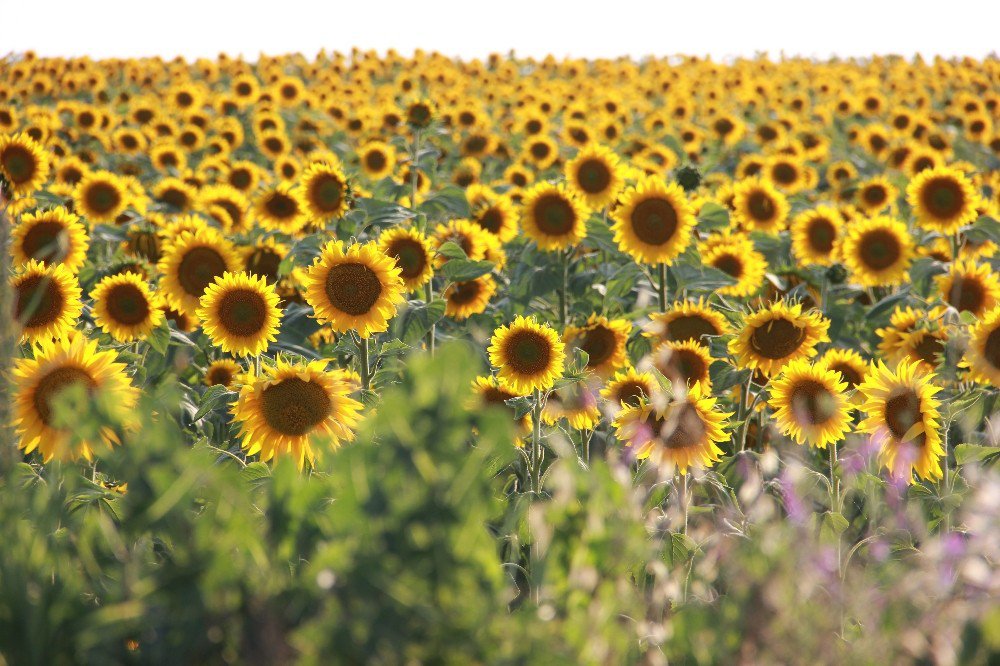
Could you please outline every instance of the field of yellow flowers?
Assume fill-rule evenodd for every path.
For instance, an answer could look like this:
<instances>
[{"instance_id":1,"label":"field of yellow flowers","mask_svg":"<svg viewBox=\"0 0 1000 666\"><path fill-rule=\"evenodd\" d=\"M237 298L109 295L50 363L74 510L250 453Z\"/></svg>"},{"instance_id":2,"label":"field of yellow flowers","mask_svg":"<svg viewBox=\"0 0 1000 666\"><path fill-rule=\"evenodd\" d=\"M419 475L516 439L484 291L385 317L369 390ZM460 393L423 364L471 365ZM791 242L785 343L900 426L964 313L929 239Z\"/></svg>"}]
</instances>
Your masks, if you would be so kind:
<instances>
[{"instance_id":1,"label":"field of yellow flowers","mask_svg":"<svg viewBox=\"0 0 1000 666\"><path fill-rule=\"evenodd\" d=\"M540 60L498 56L468 62L419 51L412 56L354 52L187 61L58 59L20 53L0 60L0 240L3 247L0 484L0 654L11 663L984 663L1000 658L1000 419L1000 60L859 60Z\"/></svg>"}]
</instances>

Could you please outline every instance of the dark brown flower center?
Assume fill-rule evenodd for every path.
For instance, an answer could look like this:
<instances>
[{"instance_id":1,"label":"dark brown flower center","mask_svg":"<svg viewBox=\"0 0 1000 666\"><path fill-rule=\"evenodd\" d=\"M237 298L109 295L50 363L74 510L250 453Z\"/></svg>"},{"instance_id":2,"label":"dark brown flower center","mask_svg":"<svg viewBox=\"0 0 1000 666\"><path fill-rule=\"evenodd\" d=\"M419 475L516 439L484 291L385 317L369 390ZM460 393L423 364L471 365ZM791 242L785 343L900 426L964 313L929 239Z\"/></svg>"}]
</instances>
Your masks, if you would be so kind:
<instances>
[{"instance_id":1,"label":"dark brown flower center","mask_svg":"<svg viewBox=\"0 0 1000 666\"><path fill-rule=\"evenodd\" d=\"M0 154L0 163L10 179L15 185L31 181L37 170L37 163L32 153L26 147L16 144L10 144Z\"/></svg>"},{"instance_id":2,"label":"dark brown flower center","mask_svg":"<svg viewBox=\"0 0 1000 666\"><path fill-rule=\"evenodd\" d=\"M853 389L862 382L863 376L854 368L846 363L834 363L829 368L840 373L843 379L847 384L849 389Z\"/></svg>"},{"instance_id":3,"label":"dark brown flower center","mask_svg":"<svg viewBox=\"0 0 1000 666\"><path fill-rule=\"evenodd\" d=\"M110 183L102 182L95 182L86 189L84 196L87 206L91 210L95 211L99 214L106 213L115 209L120 205L121 199L121 195L117 189Z\"/></svg>"},{"instance_id":4,"label":"dark brown flower center","mask_svg":"<svg viewBox=\"0 0 1000 666\"><path fill-rule=\"evenodd\" d=\"M877 229L868 232L861 237L859 257L866 267L875 270L883 270L895 264L902 257L902 248L898 239L890 230Z\"/></svg>"},{"instance_id":5,"label":"dark brown flower center","mask_svg":"<svg viewBox=\"0 0 1000 666\"><path fill-rule=\"evenodd\" d=\"M294 198L286 194L279 192L274 192L267 200L265 204L265 208L271 216L280 220L284 220L296 216L299 211L297 203Z\"/></svg>"},{"instance_id":6,"label":"dark brown flower center","mask_svg":"<svg viewBox=\"0 0 1000 666\"><path fill-rule=\"evenodd\" d=\"M610 359L614 354L617 347L617 338L613 330L600 325L587 329L576 344L589 355L587 366L591 368L599 366Z\"/></svg>"},{"instance_id":7,"label":"dark brown flower center","mask_svg":"<svg viewBox=\"0 0 1000 666\"><path fill-rule=\"evenodd\" d=\"M666 325L667 331L666 339L677 341L683 341L690 340L701 341L702 337L707 335L712 336L719 335L720 331L707 319L701 316L696 315L682 315L674 318Z\"/></svg>"},{"instance_id":8,"label":"dark brown flower center","mask_svg":"<svg viewBox=\"0 0 1000 666\"><path fill-rule=\"evenodd\" d=\"M43 262L59 263L66 259L69 253L69 233L62 223L55 221L42 221L34 223L24 236L21 247L25 255Z\"/></svg>"},{"instance_id":9,"label":"dark brown flower center","mask_svg":"<svg viewBox=\"0 0 1000 666\"><path fill-rule=\"evenodd\" d=\"M332 214L339 211L343 201L344 191L344 184L335 174L323 174L312 180L309 190L310 200L316 208L325 213Z\"/></svg>"},{"instance_id":10,"label":"dark brown flower center","mask_svg":"<svg viewBox=\"0 0 1000 666\"><path fill-rule=\"evenodd\" d=\"M555 236L565 235L573 230L575 222L575 213L571 205L565 198L558 194L547 194L542 196L535 202L534 210L537 227L543 234Z\"/></svg>"},{"instance_id":11,"label":"dark brown flower center","mask_svg":"<svg viewBox=\"0 0 1000 666\"><path fill-rule=\"evenodd\" d=\"M375 173L380 173L386 168L388 161L386 155L380 150L369 150L365 155L365 163L368 170Z\"/></svg>"},{"instance_id":12,"label":"dark brown flower center","mask_svg":"<svg viewBox=\"0 0 1000 666\"><path fill-rule=\"evenodd\" d=\"M106 294L108 315L117 323L128 326L134 326L147 320L151 307L142 291L134 285L125 283L116 285Z\"/></svg>"},{"instance_id":13,"label":"dark brown flower center","mask_svg":"<svg viewBox=\"0 0 1000 666\"><path fill-rule=\"evenodd\" d=\"M762 222L767 222L774 218L777 212L777 208L772 198L766 192L759 190L751 192L747 200L747 207L751 216L755 221Z\"/></svg>"},{"instance_id":14,"label":"dark brown flower center","mask_svg":"<svg viewBox=\"0 0 1000 666\"><path fill-rule=\"evenodd\" d=\"M1000 369L1000 327L997 327L988 335L984 344L983 355L987 362L995 368Z\"/></svg>"},{"instance_id":15,"label":"dark brown flower center","mask_svg":"<svg viewBox=\"0 0 1000 666\"><path fill-rule=\"evenodd\" d=\"M975 314L979 314L986 304L986 289L980 280L975 277L967 278L958 275L953 281L947 295L948 303L960 311L969 311Z\"/></svg>"},{"instance_id":16,"label":"dark brown flower center","mask_svg":"<svg viewBox=\"0 0 1000 666\"><path fill-rule=\"evenodd\" d=\"M669 200L658 198L651 198L642 201L635 207L631 215L631 222L634 233L643 243L656 246L663 245L672 239L678 227L678 218L677 211Z\"/></svg>"},{"instance_id":17,"label":"dark brown flower center","mask_svg":"<svg viewBox=\"0 0 1000 666\"><path fill-rule=\"evenodd\" d=\"M244 337L255 335L263 330L267 322L267 303L263 296L256 291L245 289L232 289L224 294L217 307L217 315L221 324L229 334Z\"/></svg>"},{"instance_id":18,"label":"dark brown flower center","mask_svg":"<svg viewBox=\"0 0 1000 666\"><path fill-rule=\"evenodd\" d=\"M577 173L579 187L589 194L598 194L602 193L609 187L612 177L611 171L605 162L599 159L588 159L579 166Z\"/></svg>"},{"instance_id":19,"label":"dark brown flower center","mask_svg":"<svg viewBox=\"0 0 1000 666\"><path fill-rule=\"evenodd\" d=\"M885 406L885 416L886 424L893 437L901 441L908 431L915 425L922 422L921 401L918 395L911 389L905 388L898 391L887 400ZM925 437L922 432L913 443L923 444Z\"/></svg>"},{"instance_id":20,"label":"dark brown flower center","mask_svg":"<svg viewBox=\"0 0 1000 666\"><path fill-rule=\"evenodd\" d=\"M504 214L495 206L490 206L476 219L477 223L486 230L494 234L498 234L504 223Z\"/></svg>"},{"instance_id":21,"label":"dark brown flower center","mask_svg":"<svg viewBox=\"0 0 1000 666\"><path fill-rule=\"evenodd\" d=\"M253 251L246 260L245 267L248 273L262 277L266 280L268 284L277 284L279 277L279 269L282 258L274 249L267 247L260 247Z\"/></svg>"},{"instance_id":22,"label":"dark brown flower center","mask_svg":"<svg viewBox=\"0 0 1000 666\"><path fill-rule=\"evenodd\" d=\"M813 250L821 254L829 254L833 249L836 238L836 228L830 220L822 217L818 217L811 220L808 227L807 236L810 245Z\"/></svg>"},{"instance_id":23,"label":"dark brown flower center","mask_svg":"<svg viewBox=\"0 0 1000 666\"><path fill-rule=\"evenodd\" d=\"M235 378L233 373L229 367L221 365L214 365L209 370L206 378L208 386L222 385L227 387L231 385Z\"/></svg>"},{"instance_id":24,"label":"dark brown flower center","mask_svg":"<svg viewBox=\"0 0 1000 666\"><path fill-rule=\"evenodd\" d=\"M796 421L811 425L821 425L830 420L837 412L837 406L833 394L820 382L810 379L805 379L796 383L792 389L790 399L790 408Z\"/></svg>"},{"instance_id":25,"label":"dark brown flower center","mask_svg":"<svg viewBox=\"0 0 1000 666\"><path fill-rule=\"evenodd\" d=\"M775 360L784 358L797 351L806 338L807 332L805 328L801 328L787 319L781 318L767 321L754 329L750 338L751 347L759 355L765 358Z\"/></svg>"},{"instance_id":26,"label":"dark brown flower center","mask_svg":"<svg viewBox=\"0 0 1000 666\"><path fill-rule=\"evenodd\" d=\"M698 410L690 402L686 402L673 408L666 419L658 419L654 427L654 433L659 433L662 438L664 447L673 450L689 448L703 443L708 430Z\"/></svg>"},{"instance_id":27,"label":"dark brown flower center","mask_svg":"<svg viewBox=\"0 0 1000 666\"><path fill-rule=\"evenodd\" d=\"M262 413L265 421L272 429L284 435L295 436L306 435L329 416L333 407L332 401L326 390L319 384L296 377L282 379L263 390L261 397Z\"/></svg>"},{"instance_id":28,"label":"dark brown flower center","mask_svg":"<svg viewBox=\"0 0 1000 666\"><path fill-rule=\"evenodd\" d=\"M650 390L648 386L638 382L629 380L621 383L617 388L616 395L618 402L622 402L630 406L635 406L639 404L642 398L648 397Z\"/></svg>"},{"instance_id":29,"label":"dark brown flower center","mask_svg":"<svg viewBox=\"0 0 1000 666\"><path fill-rule=\"evenodd\" d=\"M700 356L692 350L686 349L675 349L670 351L663 364L658 368L664 376L685 386L689 386L708 377L708 367Z\"/></svg>"},{"instance_id":30,"label":"dark brown flower center","mask_svg":"<svg viewBox=\"0 0 1000 666\"><path fill-rule=\"evenodd\" d=\"M732 254L721 254L712 261L712 266L737 279L743 275L744 271L744 265L742 259Z\"/></svg>"},{"instance_id":31,"label":"dark brown flower center","mask_svg":"<svg viewBox=\"0 0 1000 666\"><path fill-rule=\"evenodd\" d=\"M412 279L418 277L425 269L427 262L427 257L424 245L414 240L406 238L400 238L392 242L387 249L387 255L394 257L404 279Z\"/></svg>"},{"instance_id":32,"label":"dark brown flower center","mask_svg":"<svg viewBox=\"0 0 1000 666\"><path fill-rule=\"evenodd\" d=\"M546 370L549 366L553 350L548 339L533 330L522 330L514 333L508 337L504 346L504 356L507 366L515 373L519 375L534 375Z\"/></svg>"},{"instance_id":33,"label":"dark brown flower center","mask_svg":"<svg viewBox=\"0 0 1000 666\"><path fill-rule=\"evenodd\" d=\"M776 182L785 185L793 184L797 179L798 173L795 167L786 162L777 163L772 170L772 175Z\"/></svg>"},{"instance_id":34,"label":"dark brown flower center","mask_svg":"<svg viewBox=\"0 0 1000 666\"><path fill-rule=\"evenodd\" d=\"M80 368L69 366L63 366L53 370L40 379L33 394L33 405L41 420L46 426L53 427L54 406L60 395L71 386L82 385L90 392L97 388L97 383L88 372Z\"/></svg>"},{"instance_id":35,"label":"dark brown flower center","mask_svg":"<svg viewBox=\"0 0 1000 666\"><path fill-rule=\"evenodd\" d=\"M332 267L327 274L325 287L325 291L333 307L352 316L360 316L368 313L376 303L382 292L383 287L376 273L366 265L359 263L341 263Z\"/></svg>"},{"instance_id":36,"label":"dark brown flower center","mask_svg":"<svg viewBox=\"0 0 1000 666\"><path fill-rule=\"evenodd\" d=\"M464 305L473 301L479 296L482 291L483 285L477 280L469 280L471 281L456 282L449 288L447 297L450 302L457 305Z\"/></svg>"},{"instance_id":37,"label":"dark brown flower center","mask_svg":"<svg viewBox=\"0 0 1000 666\"><path fill-rule=\"evenodd\" d=\"M183 290L189 295L200 298L208 286L217 277L223 274L228 269L225 260L217 251L209 247L202 246L192 248L185 253L179 265L177 279Z\"/></svg>"},{"instance_id":38,"label":"dark brown flower center","mask_svg":"<svg viewBox=\"0 0 1000 666\"><path fill-rule=\"evenodd\" d=\"M16 284L15 319L27 328L36 328L56 321L63 312L65 304L65 296L53 278L47 275L33 275Z\"/></svg>"}]
</instances>

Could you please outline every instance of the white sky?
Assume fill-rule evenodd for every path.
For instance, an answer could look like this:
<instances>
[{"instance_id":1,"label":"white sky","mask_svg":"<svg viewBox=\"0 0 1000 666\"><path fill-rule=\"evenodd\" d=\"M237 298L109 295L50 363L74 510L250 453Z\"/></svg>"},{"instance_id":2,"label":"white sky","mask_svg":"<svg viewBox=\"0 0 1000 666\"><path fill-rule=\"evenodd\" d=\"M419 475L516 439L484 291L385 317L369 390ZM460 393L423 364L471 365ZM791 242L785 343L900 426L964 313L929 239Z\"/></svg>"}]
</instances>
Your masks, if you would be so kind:
<instances>
[{"instance_id":1,"label":"white sky","mask_svg":"<svg viewBox=\"0 0 1000 666\"><path fill-rule=\"evenodd\" d=\"M89 55L93 57L168 56L213 57L222 51L251 58L260 53L301 52L311 56L321 49L348 51L352 46L383 51L391 46L406 54L418 47L467 58L514 50L520 55L600 57L684 54L711 55L717 59L766 51L774 58L782 54L822 57L887 53L982 57L1000 48L1000 0L500 0L327 0L0 0L0 53L32 48L43 55Z\"/></svg>"}]
</instances>

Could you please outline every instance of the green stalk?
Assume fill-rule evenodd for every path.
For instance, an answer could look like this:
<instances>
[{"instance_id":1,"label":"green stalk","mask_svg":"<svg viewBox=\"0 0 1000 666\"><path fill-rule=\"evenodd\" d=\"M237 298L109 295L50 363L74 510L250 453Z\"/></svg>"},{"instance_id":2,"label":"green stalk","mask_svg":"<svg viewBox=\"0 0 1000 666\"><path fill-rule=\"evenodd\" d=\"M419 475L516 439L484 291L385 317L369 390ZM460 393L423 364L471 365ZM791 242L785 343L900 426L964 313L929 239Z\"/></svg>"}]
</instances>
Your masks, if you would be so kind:
<instances>
[{"instance_id":1,"label":"green stalk","mask_svg":"<svg viewBox=\"0 0 1000 666\"><path fill-rule=\"evenodd\" d=\"M361 375L362 387L365 391L370 389L371 376L369 360L369 339L366 337L360 339L359 347L360 355L360 363L359 374Z\"/></svg>"},{"instance_id":2,"label":"green stalk","mask_svg":"<svg viewBox=\"0 0 1000 666\"><path fill-rule=\"evenodd\" d=\"M659 308L661 313L666 311L667 301L666 303L667 267L665 263L659 263L658 268L659 275L658 294Z\"/></svg>"},{"instance_id":3,"label":"green stalk","mask_svg":"<svg viewBox=\"0 0 1000 666\"><path fill-rule=\"evenodd\" d=\"M541 458L541 392L536 389L534 393L534 404L532 412L533 418L533 427L532 446L530 463L531 465L531 489L536 494L540 494Z\"/></svg>"}]
</instances>

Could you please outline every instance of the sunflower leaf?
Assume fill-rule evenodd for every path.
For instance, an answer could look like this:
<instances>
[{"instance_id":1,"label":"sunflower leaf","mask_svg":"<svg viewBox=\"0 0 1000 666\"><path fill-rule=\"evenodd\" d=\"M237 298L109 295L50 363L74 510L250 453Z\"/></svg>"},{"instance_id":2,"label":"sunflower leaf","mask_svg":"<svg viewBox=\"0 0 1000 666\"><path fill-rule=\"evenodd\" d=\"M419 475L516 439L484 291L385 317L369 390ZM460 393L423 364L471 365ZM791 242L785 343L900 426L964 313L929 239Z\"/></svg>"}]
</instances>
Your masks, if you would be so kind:
<instances>
[{"instance_id":1,"label":"sunflower leaf","mask_svg":"<svg viewBox=\"0 0 1000 666\"><path fill-rule=\"evenodd\" d=\"M437 254L451 260L468 260L468 257L466 253L458 244L453 241L447 241L440 246L437 250Z\"/></svg>"},{"instance_id":2,"label":"sunflower leaf","mask_svg":"<svg viewBox=\"0 0 1000 666\"><path fill-rule=\"evenodd\" d=\"M492 262L483 260L479 261L453 259L442 266L439 272L447 279L453 282L463 282L472 280L487 274L493 270L495 266Z\"/></svg>"},{"instance_id":3,"label":"sunflower leaf","mask_svg":"<svg viewBox=\"0 0 1000 666\"><path fill-rule=\"evenodd\" d=\"M729 212L727 208L713 202L708 202L702 208L698 215L698 228L706 231L728 227L730 220Z\"/></svg>"},{"instance_id":4,"label":"sunflower leaf","mask_svg":"<svg viewBox=\"0 0 1000 666\"><path fill-rule=\"evenodd\" d=\"M444 316L446 302L442 299L434 299L429 304L422 301L410 301L408 306L399 318L398 338L409 345L420 340L434 324Z\"/></svg>"},{"instance_id":5,"label":"sunflower leaf","mask_svg":"<svg viewBox=\"0 0 1000 666\"><path fill-rule=\"evenodd\" d=\"M203 395L197 410L193 416L192 421L198 421L210 412L223 400L234 394L223 385L218 384L208 388Z\"/></svg>"}]
</instances>

